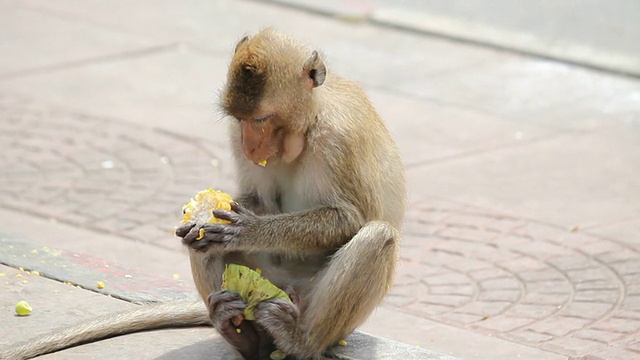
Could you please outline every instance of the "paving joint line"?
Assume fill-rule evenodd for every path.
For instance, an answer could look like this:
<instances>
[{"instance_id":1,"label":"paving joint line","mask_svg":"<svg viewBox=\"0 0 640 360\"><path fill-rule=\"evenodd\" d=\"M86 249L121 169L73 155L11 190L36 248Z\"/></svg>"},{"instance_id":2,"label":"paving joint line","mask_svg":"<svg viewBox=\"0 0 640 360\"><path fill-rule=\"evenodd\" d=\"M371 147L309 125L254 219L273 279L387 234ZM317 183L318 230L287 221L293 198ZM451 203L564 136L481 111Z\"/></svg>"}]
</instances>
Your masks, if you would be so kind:
<instances>
[{"instance_id":1,"label":"paving joint line","mask_svg":"<svg viewBox=\"0 0 640 360\"><path fill-rule=\"evenodd\" d=\"M133 50L76 60L66 61L61 63L55 64L12 72L0 74L0 82L25 77L42 74L46 74L94 65L145 57L153 55L165 53L178 50L181 45L180 41L167 44L154 46Z\"/></svg>"},{"instance_id":2,"label":"paving joint line","mask_svg":"<svg viewBox=\"0 0 640 360\"><path fill-rule=\"evenodd\" d=\"M407 171L425 166L437 165L460 159L464 159L476 156L503 150L517 148L531 145L546 141L554 140L564 136L580 134L580 132L568 130L553 135L536 137L529 140L525 140L514 143L468 151L457 154L442 157L435 159L419 160L405 164Z\"/></svg>"}]
</instances>

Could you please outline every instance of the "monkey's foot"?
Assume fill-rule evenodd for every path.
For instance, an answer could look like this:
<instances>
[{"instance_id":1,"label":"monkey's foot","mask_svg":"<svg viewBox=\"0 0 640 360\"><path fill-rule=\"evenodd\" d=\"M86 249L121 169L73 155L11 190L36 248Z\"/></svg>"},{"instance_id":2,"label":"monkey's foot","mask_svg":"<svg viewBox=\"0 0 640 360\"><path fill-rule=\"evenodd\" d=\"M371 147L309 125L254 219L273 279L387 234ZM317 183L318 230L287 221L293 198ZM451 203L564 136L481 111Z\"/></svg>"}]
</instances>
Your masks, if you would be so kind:
<instances>
[{"instance_id":1,"label":"monkey's foot","mask_svg":"<svg viewBox=\"0 0 640 360\"><path fill-rule=\"evenodd\" d=\"M275 343L278 348L288 354L294 354L300 339L299 334L299 308L291 302L280 299L275 299L260 303L257 307L255 313L256 322L261 327L273 338Z\"/></svg>"},{"instance_id":2,"label":"monkey's foot","mask_svg":"<svg viewBox=\"0 0 640 360\"><path fill-rule=\"evenodd\" d=\"M259 352L260 340L260 336L250 321L239 321L243 316L243 312L247 305L237 294L226 291L221 291L210 294L207 300L210 317L216 330L247 359L255 358Z\"/></svg>"}]
</instances>

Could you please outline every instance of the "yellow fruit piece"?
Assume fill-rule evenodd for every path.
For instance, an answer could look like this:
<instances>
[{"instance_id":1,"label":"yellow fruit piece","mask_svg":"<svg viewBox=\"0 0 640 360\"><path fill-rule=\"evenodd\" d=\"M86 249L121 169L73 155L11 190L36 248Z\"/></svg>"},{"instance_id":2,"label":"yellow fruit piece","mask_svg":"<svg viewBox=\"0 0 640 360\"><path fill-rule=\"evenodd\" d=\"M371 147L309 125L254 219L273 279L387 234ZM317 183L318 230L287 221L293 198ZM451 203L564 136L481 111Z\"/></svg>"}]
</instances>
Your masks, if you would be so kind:
<instances>
[{"instance_id":1,"label":"yellow fruit piece","mask_svg":"<svg viewBox=\"0 0 640 360\"><path fill-rule=\"evenodd\" d=\"M263 160L262 160L256 163L260 166L263 167L265 167L267 163L267 160L265 159Z\"/></svg>"},{"instance_id":2,"label":"yellow fruit piece","mask_svg":"<svg viewBox=\"0 0 640 360\"><path fill-rule=\"evenodd\" d=\"M98 289L103 289L105 286L105 284L101 281L97 281L97 285Z\"/></svg>"},{"instance_id":3,"label":"yellow fruit piece","mask_svg":"<svg viewBox=\"0 0 640 360\"><path fill-rule=\"evenodd\" d=\"M348 343L344 340L340 340L338 344L341 346L346 346L347 344Z\"/></svg>"},{"instance_id":4,"label":"yellow fruit piece","mask_svg":"<svg viewBox=\"0 0 640 360\"><path fill-rule=\"evenodd\" d=\"M183 206L183 217L181 221L182 224L186 224L192 221L196 223L196 225L200 226L207 223L229 224L231 222L213 217L212 211L217 209L230 211L232 199L230 195L219 190L207 189L197 193L188 203Z\"/></svg>"},{"instance_id":5,"label":"yellow fruit piece","mask_svg":"<svg viewBox=\"0 0 640 360\"><path fill-rule=\"evenodd\" d=\"M31 306L24 300L17 303L15 309L16 313L21 316L25 316L31 313L33 311L32 310Z\"/></svg>"},{"instance_id":6,"label":"yellow fruit piece","mask_svg":"<svg viewBox=\"0 0 640 360\"><path fill-rule=\"evenodd\" d=\"M241 333L241 329L239 328L237 328L236 331L239 335Z\"/></svg>"},{"instance_id":7,"label":"yellow fruit piece","mask_svg":"<svg viewBox=\"0 0 640 360\"><path fill-rule=\"evenodd\" d=\"M270 355L270 359L273 360L283 360L286 358L286 354L280 350L274 350Z\"/></svg>"},{"instance_id":8,"label":"yellow fruit piece","mask_svg":"<svg viewBox=\"0 0 640 360\"><path fill-rule=\"evenodd\" d=\"M221 289L230 291L230 292L239 294L242 299L247 302L247 306L243 314L246 320L255 320L255 308L260 302L273 299L281 299L291 301L287 294L257 272L245 266L234 264L227 264L223 276L223 280Z\"/></svg>"}]
</instances>

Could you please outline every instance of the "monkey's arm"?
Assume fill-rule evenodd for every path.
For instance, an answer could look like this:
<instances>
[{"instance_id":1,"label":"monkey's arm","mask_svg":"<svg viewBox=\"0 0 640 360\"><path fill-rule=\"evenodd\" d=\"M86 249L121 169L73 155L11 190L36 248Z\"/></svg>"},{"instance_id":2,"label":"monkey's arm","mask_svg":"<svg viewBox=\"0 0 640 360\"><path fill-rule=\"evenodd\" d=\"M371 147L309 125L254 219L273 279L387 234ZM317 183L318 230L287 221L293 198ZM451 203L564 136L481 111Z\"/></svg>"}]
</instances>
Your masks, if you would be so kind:
<instances>
[{"instance_id":1,"label":"monkey's arm","mask_svg":"<svg viewBox=\"0 0 640 360\"><path fill-rule=\"evenodd\" d=\"M270 250L284 252L297 252L306 250L327 249L338 248L349 240L360 228L365 222L364 217L353 207L348 205L336 206L326 206L310 210L292 213L267 215L259 216L235 202L232 206L233 211L215 210L214 215L218 218L228 220L232 223L228 225L218 224L206 224L201 228L205 230L203 239L196 240L200 232L200 228L194 227L183 238L184 244L198 251L206 251L213 246L220 246L231 251L253 251Z\"/></svg>"}]
</instances>

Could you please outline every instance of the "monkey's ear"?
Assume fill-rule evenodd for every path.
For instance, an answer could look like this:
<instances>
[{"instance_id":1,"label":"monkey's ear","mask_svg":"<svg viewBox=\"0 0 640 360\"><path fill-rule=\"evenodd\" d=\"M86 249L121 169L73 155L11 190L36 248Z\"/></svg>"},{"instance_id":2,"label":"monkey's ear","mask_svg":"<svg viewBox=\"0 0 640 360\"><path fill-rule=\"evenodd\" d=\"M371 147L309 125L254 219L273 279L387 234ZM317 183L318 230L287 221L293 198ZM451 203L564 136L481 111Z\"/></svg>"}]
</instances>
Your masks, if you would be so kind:
<instances>
[{"instance_id":1,"label":"monkey's ear","mask_svg":"<svg viewBox=\"0 0 640 360\"><path fill-rule=\"evenodd\" d=\"M303 74L309 77L310 83L310 88L314 88L319 86L323 84L325 80L326 76L326 68L323 61L319 55L317 51L314 50L309 58L305 62L303 66Z\"/></svg>"},{"instance_id":2,"label":"monkey's ear","mask_svg":"<svg viewBox=\"0 0 640 360\"><path fill-rule=\"evenodd\" d=\"M249 36L244 36L236 45L234 52L235 53L237 53L238 49L245 43L249 40Z\"/></svg>"}]
</instances>

